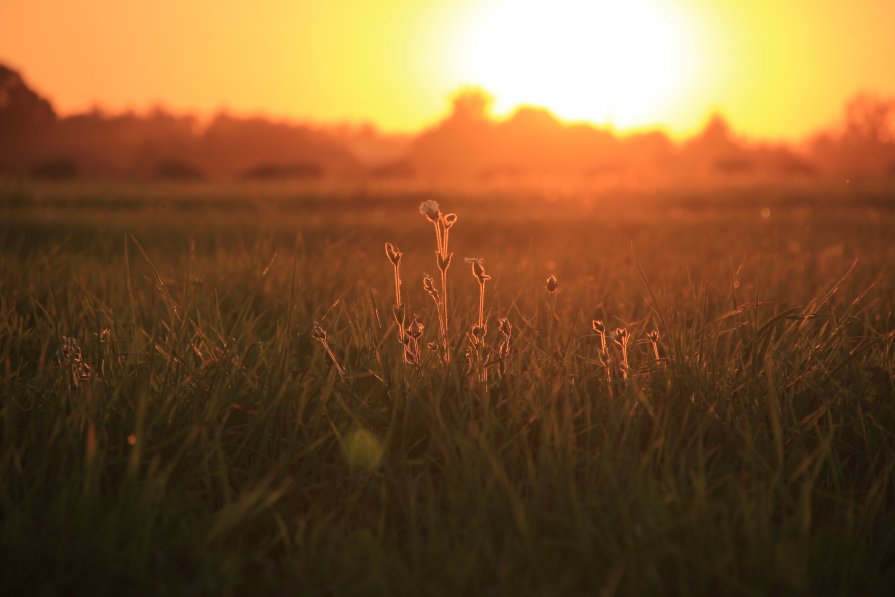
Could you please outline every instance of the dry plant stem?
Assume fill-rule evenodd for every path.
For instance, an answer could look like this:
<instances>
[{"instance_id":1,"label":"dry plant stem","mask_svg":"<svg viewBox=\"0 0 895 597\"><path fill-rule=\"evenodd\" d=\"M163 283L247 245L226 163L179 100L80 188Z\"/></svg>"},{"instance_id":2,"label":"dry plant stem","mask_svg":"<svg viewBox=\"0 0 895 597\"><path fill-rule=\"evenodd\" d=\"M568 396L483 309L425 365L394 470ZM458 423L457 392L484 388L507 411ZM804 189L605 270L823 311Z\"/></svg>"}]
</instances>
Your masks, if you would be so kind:
<instances>
[{"instance_id":1,"label":"dry plant stem","mask_svg":"<svg viewBox=\"0 0 895 597\"><path fill-rule=\"evenodd\" d=\"M627 382L628 378L629 367L628 354L628 344L630 337L626 329L622 328L616 329L616 337L615 341L619 346L621 353L621 363L619 364L622 375L622 379Z\"/></svg>"},{"instance_id":2,"label":"dry plant stem","mask_svg":"<svg viewBox=\"0 0 895 597\"><path fill-rule=\"evenodd\" d=\"M444 215L439 211L436 219L434 223L439 260L446 263L443 268L440 262L438 266L440 274L441 296L441 325L443 350L445 363L450 363L451 359L449 341L449 310L447 280L447 270L450 264L445 261L448 257L448 231L444 221Z\"/></svg>"},{"instance_id":3,"label":"dry plant stem","mask_svg":"<svg viewBox=\"0 0 895 597\"><path fill-rule=\"evenodd\" d=\"M401 284L400 277L399 264L394 264L394 280L395 286L396 306L400 307L402 303L401 292Z\"/></svg>"},{"instance_id":4,"label":"dry plant stem","mask_svg":"<svg viewBox=\"0 0 895 597\"><path fill-rule=\"evenodd\" d=\"M327 339L320 339L321 343L331 359L338 373L341 377L345 377L346 373L332 350L329 345Z\"/></svg>"},{"instance_id":5,"label":"dry plant stem","mask_svg":"<svg viewBox=\"0 0 895 597\"><path fill-rule=\"evenodd\" d=\"M446 274L447 268L440 270L440 274L442 297L442 337L445 363L450 363L451 357L448 337L449 337L448 297L447 280Z\"/></svg>"},{"instance_id":6,"label":"dry plant stem","mask_svg":"<svg viewBox=\"0 0 895 597\"><path fill-rule=\"evenodd\" d=\"M484 308L485 286L485 279L479 279L479 310L478 325L480 329L484 330ZM478 339L477 348L479 356L479 361L481 365L480 379L483 383L488 381L488 372L487 367L484 366L482 353L484 346L484 335Z\"/></svg>"},{"instance_id":7,"label":"dry plant stem","mask_svg":"<svg viewBox=\"0 0 895 597\"><path fill-rule=\"evenodd\" d=\"M593 330L597 332L600 338L600 347L602 364L606 373L607 388L611 398L613 395L613 382L611 357L606 338L606 331L603 322L595 319L592 323Z\"/></svg>"},{"instance_id":8,"label":"dry plant stem","mask_svg":"<svg viewBox=\"0 0 895 597\"><path fill-rule=\"evenodd\" d=\"M396 302L395 306L399 311L402 306L401 288L400 269L400 264L395 262L394 266L395 290ZM403 344L405 334L404 325L404 321L397 323L399 339Z\"/></svg>"},{"instance_id":9,"label":"dry plant stem","mask_svg":"<svg viewBox=\"0 0 895 597\"><path fill-rule=\"evenodd\" d=\"M450 266L452 256L449 252L448 241L448 231L454 224L457 218L455 214L444 214L434 200L423 201L420 207L420 213L432 222L435 229L436 239L436 264L440 272L441 292L440 299L441 307L439 315L440 327L442 334L443 361L447 364L451 361L449 337L449 302L447 282L447 271Z\"/></svg>"},{"instance_id":10,"label":"dry plant stem","mask_svg":"<svg viewBox=\"0 0 895 597\"><path fill-rule=\"evenodd\" d=\"M479 304L478 325L481 326L484 324L484 308L485 286L485 282L480 280L479 285Z\"/></svg>"}]
</instances>

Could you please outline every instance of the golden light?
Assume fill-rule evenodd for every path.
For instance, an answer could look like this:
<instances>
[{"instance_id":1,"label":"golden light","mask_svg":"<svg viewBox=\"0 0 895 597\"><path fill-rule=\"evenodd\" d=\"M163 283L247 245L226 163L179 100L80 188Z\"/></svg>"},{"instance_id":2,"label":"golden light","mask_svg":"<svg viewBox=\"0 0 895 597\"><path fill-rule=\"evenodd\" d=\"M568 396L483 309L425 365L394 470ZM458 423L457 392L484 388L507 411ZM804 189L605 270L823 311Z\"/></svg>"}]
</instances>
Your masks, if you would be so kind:
<instances>
[{"instance_id":1,"label":"golden light","mask_svg":"<svg viewBox=\"0 0 895 597\"><path fill-rule=\"evenodd\" d=\"M496 111L505 112L520 104L543 105L565 119L610 124L623 129L641 127L669 120L680 108L693 74L695 58L687 23L682 14L655 0L499 0L469 19L465 34L459 42L463 70L473 84L482 86L495 96Z\"/></svg>"}]
</instances>

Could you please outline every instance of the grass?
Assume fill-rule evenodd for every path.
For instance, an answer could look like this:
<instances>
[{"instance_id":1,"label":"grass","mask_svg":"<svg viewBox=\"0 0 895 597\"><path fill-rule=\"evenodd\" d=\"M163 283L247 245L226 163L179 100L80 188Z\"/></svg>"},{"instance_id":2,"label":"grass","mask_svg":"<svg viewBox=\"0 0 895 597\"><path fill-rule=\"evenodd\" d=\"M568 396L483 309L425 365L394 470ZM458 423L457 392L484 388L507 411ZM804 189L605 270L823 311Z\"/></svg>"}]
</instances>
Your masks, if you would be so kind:
<instances>
[{"instance_id":1,"label":"grass","mask_svg":"<svg viewBox=\"0 0 895 597\"><path fill-rule=\"evenodd\" d=\"M484 257L489 275L483 344L500 353L500 317L513 326L508 358L482 374L464 372L464 351L479 317L479 282L462 265L448 273L451 362L442 357L438 304L423 290L423 273L433 274L431 224L419 215L420 194L306 196L228 189L38 187L5 182L0 204L0 593L353 594L885 594L895 583L895 416L893 329L895 202L870 192L759 187L726 192L578 198L551 203L518 194L477 201L459 194L437 198L459 217L450 237L455 258ZM407 364L395 325L395 269L382 252L387 241L401 248L402 305L425 326L419 365ZM621 375L619 345L594 329L626 330L629 367ZM319 341L320 328L344 376ZM554 294L544 288L548 274L559 281Z\"/></svg>"}]
</instances>

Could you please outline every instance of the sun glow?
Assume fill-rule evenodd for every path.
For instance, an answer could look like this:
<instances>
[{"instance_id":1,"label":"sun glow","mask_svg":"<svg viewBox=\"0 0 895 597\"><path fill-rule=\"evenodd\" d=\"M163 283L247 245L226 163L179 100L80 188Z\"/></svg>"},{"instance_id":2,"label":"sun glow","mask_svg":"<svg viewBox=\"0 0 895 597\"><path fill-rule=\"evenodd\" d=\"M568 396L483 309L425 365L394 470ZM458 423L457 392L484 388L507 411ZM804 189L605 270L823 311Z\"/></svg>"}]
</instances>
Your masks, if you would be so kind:
<instances>
[{"instance_id":1,"label":"sun glow","mask_svg":"<svg viewBox=\"0 0 895 597\"><path fill-rule=\"evenodd\" d=\"M491 5L471 19L461 42L462 69L473 84L482 86L495 96L495 110L505 112L521 104L542 105L564 119L589 121L625 129L641 127L672 120L680 110L694 69L694 53L688 28L683 16L655 0L503 0Z\"/></svg>"}]
</instances>

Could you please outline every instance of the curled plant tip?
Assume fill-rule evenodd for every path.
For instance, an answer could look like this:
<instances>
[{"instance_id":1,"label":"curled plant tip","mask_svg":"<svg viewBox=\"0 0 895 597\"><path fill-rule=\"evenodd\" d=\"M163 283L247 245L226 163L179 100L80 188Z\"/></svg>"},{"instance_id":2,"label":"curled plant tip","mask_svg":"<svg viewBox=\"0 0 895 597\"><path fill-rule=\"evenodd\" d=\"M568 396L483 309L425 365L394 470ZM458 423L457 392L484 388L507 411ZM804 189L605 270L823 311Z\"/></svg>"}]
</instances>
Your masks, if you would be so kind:
<instances>
[{"instance_id":1,"label":"curled plant tip","mask_svg":"<svg viewBox=\"0 0 895 597\"><path fill-rule=\"evenodd\" d=\"M558 282L555 276L551 274L546 281L546 288L549 293L554 293L558 288Z\"/></svg>"},{"instance_id":2,"label":"curled plant tip","mask_svg":"<svg viewBox=\"0 0 895 597\"><path fill-rule=\"evenodd\" d=\"M502 335L508 340L512 337L512 325L508 319L505 317L498 320L498 328Z\"/></svg>"},{"instance_id":3,"label":"curled plant tip","mask_svg":"<svg viewBox=\"0 0 895 597\"><path fill-rule=\"evenodd\" d=\"M612 370L610 364L610 356L607 341L608 332L604 323L602 320L593 319L592 322L592 329L599 335L600 341L600 347L602 364L605 369L608 387L611 395L612 391Z\"/></svg>"},{"instance_id":4,"label":"curled plant tip","mask_svg":"<svg viewBox=\"0 0 895 597\"><path fill-rule=\"evenodd\" d=\"M417 365L420 363L421 351L419 340L423 336L424 327L419 321L415 314L404 332L403 338L404 350L403 354L405 363L409 365Z\"/></svg>"},{"instance_id":5,"label":"curled plant tip","mask_svg":"<svg viewBox=\"0 0 895 597\"><path fill-rule=\"evenodd\" d=\"M439 252L436 252L436 259L438 268L442 272L446 272L449 267L450 267L453 255L453 253L443 255Z\"/></svg>"},{"instance_id":6,"label":"curled plant tip","mask_svg":"<svg viewBox=\"0 0 895 597\"><path fill-rule=\"evenodd\" d=\"M440 214L439 205L437 201L432 200L428 200L421 203L419 209L420 213L431 221L436 222L438 221Z\"/></svg>"},{"instance_id":7,"label":"curled plant tip","mask_svg":"<svg viewBox=\"0 0 895 597\"><path fill-rule=\"evenodd\" d=\"M617 328L614 333L614 342L620 347L621 353L621 361L619 364L619 370L620 368L624 380L628 379L629 366L628 353L629 331L625 328Z\"/></svg>"},{"instance_id":8,"label":"curled plant tip","mask_svg":"<svg viewBox=\"0 0 895 597\"><path fill-rule=\"evenodd\" d=\"M480 284L484 284L488 280L493 279L485 271L482 258L466 258L466 263L470 263L472 267L472 274L477 279Z\"/></svg>"},{"instance_id":9,"label":"curled plant tip","mask_svg":"<svg viewBox=\"0 0 895 597\"><path fill-rule=\"evenodd\" d=\"M626 328L616 328L614 335L614 341L621 346L627 344L629 334Z\"/></svg>"},{"instance_id":10,"label":"curled plant tip","mask_svg":"<svg viewBox=\"0 0 895 597\"><path fill-rule=\"evenodd\" d=\"M425 291L436 303L440 302L439 290L435 287L433 278L429 275L425 275L423 279L423 287Z\"/></svg>"},{"instance_id":11,"label":"curled plant tip","mask_svg":"<svg viewBox=\"0 0 895 597\"><path fill-rule=\"evenodd\" d=\"M433 223L436 243L436 263L440 276L440 292L435 292L433 283L427 283L424 278L424 287L429 295L435 301L439 319L439 327L444 363L449 364L451 359L449 337L449 326L450 314L448 292L447 273L452 261L453 254L449 252L449 230L457 220L456 214L443 214L440 210L439 204L433 200L428 200L421 203L419 210L421 214Z\"/></svg>"},{"instance_id":12,"label":"curled plant tip","mask_svg":"<svg viewBox=\"0 0 895 597\"><path fill-rule=\"evenodd\" d=\"M403 253L389 242L385 242L385 252L387 257L393 266L394 272L394 280L395 302L393 308L393 313L397 328L399 341L403 342L404 336L404 326L406 315L401 291L402 285L400 270L400 263Z\"/></svg>"},{"instance_id":13,"label":"curled plant tip","mask_svg":"<svg viewBox=\"0 0 895 597\"><path fill-rule=\"evenodd\" d=\"M388 259L393 265L397 266L400 262L403 255L402 251L390 243L386 241L385 246L385 252Z\"/></svg>"},{"instance_id":14,"label":"curled plant tip","mask_svg":"<svg viewBox=\"0 0 895 597\"><path fill-rule=\"evenodd\" d=\"M424 324L420 323L416 315L414 315L411 320L410 324L406 327L406 335L415 340L417 340L422 336L424 328Z\"/></svg>"},{"instance_id":15,"label":"curled plant tip","mask_svg":"<svg viewBox=\"0 0 895 597\"><path fill-rule=\"evenodd\" d=\"M498 328L500 332L504 337L503 341L498 345L497 358L498 370L501 376L505 376L507 371L507 365L506 361L511 351L510 343L512 335L512 323L505 317L500 319Z\"/></svg>"},{"instance_id":16,"label":"curled plant tip","mask_svg":"<svg viewBox=\"0 0 895 597\"><path fill-rule=\"evenodd\" d=\"M311 337L319 341L324 342L327 340L327 333L325 329L316 322L314 322L312 331L311 332Z\"/></svg>"},{"instance_id":17,"label":"curled plant tip","mask_svg":"<svg viewBox=\"0 0 895 597\"><path fill-rule=\"evenodd\" d=\"M661 359L658 346L659 338L660 338L659 331L655 329L649 332L648 332L647 336L652 345L655 360L657 364L661 364Z\"/></svg>"}]
</instances>

